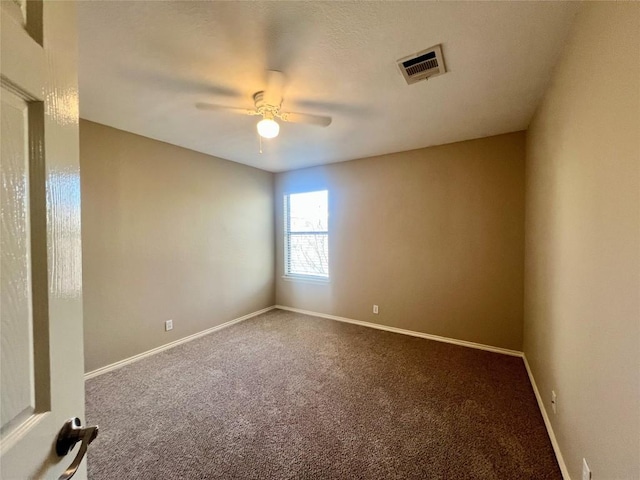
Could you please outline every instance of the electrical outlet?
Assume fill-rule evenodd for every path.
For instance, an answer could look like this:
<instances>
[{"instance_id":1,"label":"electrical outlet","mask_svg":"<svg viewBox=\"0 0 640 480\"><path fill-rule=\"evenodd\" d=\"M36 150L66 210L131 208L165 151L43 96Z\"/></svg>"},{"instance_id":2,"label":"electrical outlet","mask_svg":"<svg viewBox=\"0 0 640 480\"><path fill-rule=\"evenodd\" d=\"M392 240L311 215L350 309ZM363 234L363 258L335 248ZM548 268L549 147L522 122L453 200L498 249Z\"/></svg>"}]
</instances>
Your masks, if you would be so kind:
<instances>
[{"instance_id":1,"label":"electrical outlet","mask_svg":"<svg viewBox=\"0 0 640 480\"><path fill-rule=\"evenodd\" d=\"M169 331L173 329L173 322L172 320L168 320L166 321L165 322L165 331Z\"/></svg>"},{"instance_id":2,"label":"electrical outlet","mask_svg":"<svg viewBox=\"0 0 640 480\"><path fill-rule=\"evenodd\" d=\"M583 459L582 480L592 480L591 471L587 463L586 459L583 458Z\"/></svg>"},{"instance_id":3,"label":"electrical outlet","mask_svg":"<svg viewBox=\"0 0 640 480\"><path fill-rule=\"evenodd\" d=\"M379 309L378 305L373 305L373 312L374 314L378 314L379 313Z\"/></svg>"},{"instance_id":4,"label":"electrical outlet","mask_svg":"<svg viewBox=\"0 0 640 480\"><path fill-rule=\"evenodd\" d=\"M555 415L557 412L557 397L555 391L552 391L551 402L552 410Z\"/></svg>"}]
</instances>

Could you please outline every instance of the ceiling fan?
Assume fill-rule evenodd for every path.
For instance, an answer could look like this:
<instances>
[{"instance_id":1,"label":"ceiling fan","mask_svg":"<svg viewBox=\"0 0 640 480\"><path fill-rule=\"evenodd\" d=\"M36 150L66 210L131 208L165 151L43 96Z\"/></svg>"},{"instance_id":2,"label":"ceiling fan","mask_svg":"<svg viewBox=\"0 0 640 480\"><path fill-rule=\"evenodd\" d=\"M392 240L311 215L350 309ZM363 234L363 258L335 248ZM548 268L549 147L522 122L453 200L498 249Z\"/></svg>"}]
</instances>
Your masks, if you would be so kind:
<instances>
[{"instance_id":1,"label":"ceiling fan","mask_svg":"<svg viewBox=\"0 0 640 480\"><path fill-rule=\"evenodd\" d=\"M257 124L258 133L261 137L269 139L277 136L280 128L276 119L286 122L307 124L325 127L331 125L332 117L282 111L281 106L283 100L282 96L285 78L282 72L270 70L267 74L267 85L265 90L256 92L253 96L255 109L246 109L201 102L196 104L196 108L203 110L217 110L253 116L261 116L262 118Z\"/></svg>"}]
</instances>

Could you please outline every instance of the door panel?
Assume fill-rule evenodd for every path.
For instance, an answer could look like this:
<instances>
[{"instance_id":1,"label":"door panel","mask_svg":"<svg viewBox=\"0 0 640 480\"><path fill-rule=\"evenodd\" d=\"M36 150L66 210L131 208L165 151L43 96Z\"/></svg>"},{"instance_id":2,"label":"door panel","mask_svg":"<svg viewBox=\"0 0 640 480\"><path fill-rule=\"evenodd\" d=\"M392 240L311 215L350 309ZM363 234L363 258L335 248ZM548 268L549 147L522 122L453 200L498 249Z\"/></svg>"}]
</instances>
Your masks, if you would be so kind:
<instances>
[{"instance_id":1,"label":"door panel","mask_svg":"<svg viewBox=\"0 0 640 480\"><path fill-rule=\"evenodd\" d=\"M1 270L1 372L2 427L0 431L1 479L56 478L72 461L78 446L67 456L60 459L55 452L56 436L67 418L84 416L80 216L78 145L77 49L74 2L13 1L0 1L1 41L0 69L2 114L2 145L1 152L2 238L0 242ZM74 478L87 477L84 465Z\"/></svg>"},{"instance_id":2,"label":"door panel","mask_svg":"<svg viewBox=\"0 0 640 480\"><path fill-rule=\"evenodd\" d=\"M28 123L28 103L3 88L0 95L1 107L0 135L1 141L0 188L0 202L2 213L0 244L1 320L2 342L0 352L0 403L1 433L6 434L35 412L35 400L31 282L30 245Z\"/></svg>"}]
</instances>

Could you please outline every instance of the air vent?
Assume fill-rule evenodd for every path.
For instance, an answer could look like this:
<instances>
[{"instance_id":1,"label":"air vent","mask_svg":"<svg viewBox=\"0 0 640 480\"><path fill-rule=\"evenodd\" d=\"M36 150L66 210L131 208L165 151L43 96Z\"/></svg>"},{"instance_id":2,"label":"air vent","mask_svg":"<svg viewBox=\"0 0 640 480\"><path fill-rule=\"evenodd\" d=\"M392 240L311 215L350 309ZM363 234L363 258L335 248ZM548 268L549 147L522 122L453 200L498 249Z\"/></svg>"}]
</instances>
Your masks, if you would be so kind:
<instances>
[{"instance_id":1,"label":"air vent","mask_svg":"<svg viewBox=\"0 0 640 480\"><path fill-rule=\"evenodd\" d=\"M398 65L403 76L409 85L446 72L440 44L435 46L412 55L398 60Z\"/></svg>"}]
</instances>

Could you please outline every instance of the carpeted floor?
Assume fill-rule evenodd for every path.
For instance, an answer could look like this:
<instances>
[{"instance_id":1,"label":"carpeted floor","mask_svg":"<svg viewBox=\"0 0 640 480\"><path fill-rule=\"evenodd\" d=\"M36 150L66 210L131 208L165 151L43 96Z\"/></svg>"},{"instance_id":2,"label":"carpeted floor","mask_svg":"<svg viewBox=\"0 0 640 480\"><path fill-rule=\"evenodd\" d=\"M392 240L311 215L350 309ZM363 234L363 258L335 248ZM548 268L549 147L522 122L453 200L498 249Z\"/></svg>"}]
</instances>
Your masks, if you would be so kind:
<instances>
[{"instance_id":1,"label":"carpeted floor","mask_svg":"<svg viewBox=\"0 0 640 480\"><path fill-rule=\"evenodd\" d=\"M100 425L100 433L89 449L88 467L90 479L539 479L562 479L522 359L278 310L273 311L87 381L87 423Z\"/></svg>"}]
</instances>

